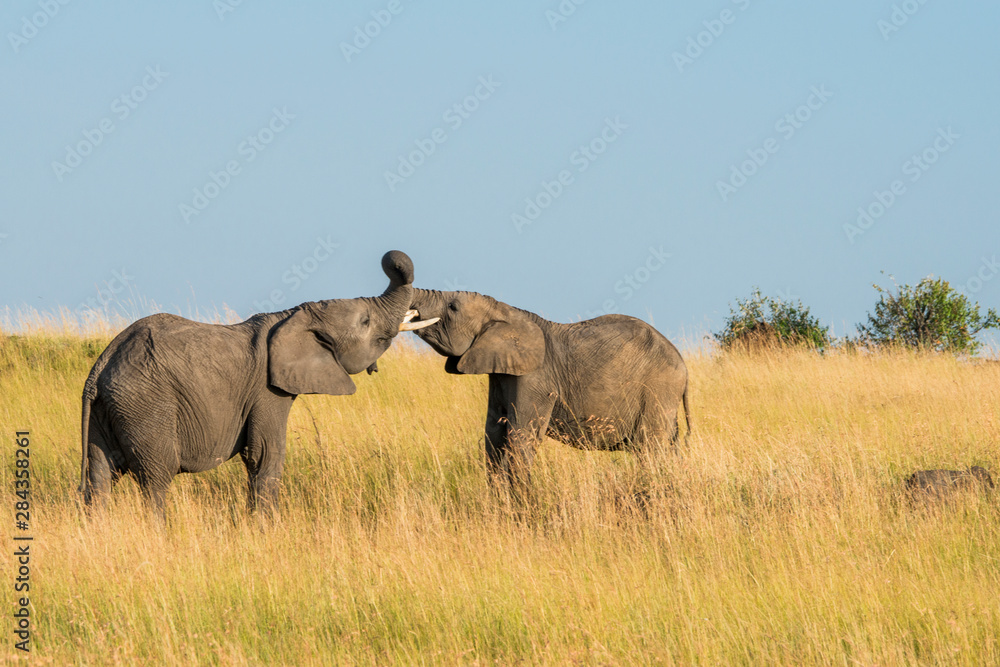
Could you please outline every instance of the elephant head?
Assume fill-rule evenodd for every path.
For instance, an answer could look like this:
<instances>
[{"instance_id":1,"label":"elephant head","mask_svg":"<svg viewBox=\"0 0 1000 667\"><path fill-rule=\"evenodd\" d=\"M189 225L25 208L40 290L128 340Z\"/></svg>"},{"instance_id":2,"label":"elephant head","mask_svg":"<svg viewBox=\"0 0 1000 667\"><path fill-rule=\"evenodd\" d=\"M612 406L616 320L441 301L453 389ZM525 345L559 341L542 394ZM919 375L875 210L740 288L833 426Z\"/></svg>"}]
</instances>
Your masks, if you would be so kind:
<instances>
[{"instance_id":1,"label":"elephant head","mask_svg":"<svg viewBox=\"0 0 1000 667\"><path fill-rule=\"evenodd\" d=\"M487 296L471 292L447 292L413 289L411 308L417 311L419 319L411 324L421 328L417 335L437 352L447 357L446 370L451 373L468 374L484 374L497 373L513 375L524 375L537 369L545 359L546 340L538 317Z\"/></svg>"},{"instance_id":2,"label":"elephant head","mask_svg":"<svg viewBox=\"0 0 1000 667\"><path fill-rule=\"evenodd\" d=\"M391 281L381 296L308 302L292 310L271 329L268 341L269 384L289 394L325 394L338 395L353 394L357 388L349 376L365 369L377 370L376 361L389 346L398 332L433 325L436 320L413 324L409 322L417 313L408 313L412 297L413 265L409 257L401 251L390 251L382 257L382 268Z\"/></svg>"}]
</instances>

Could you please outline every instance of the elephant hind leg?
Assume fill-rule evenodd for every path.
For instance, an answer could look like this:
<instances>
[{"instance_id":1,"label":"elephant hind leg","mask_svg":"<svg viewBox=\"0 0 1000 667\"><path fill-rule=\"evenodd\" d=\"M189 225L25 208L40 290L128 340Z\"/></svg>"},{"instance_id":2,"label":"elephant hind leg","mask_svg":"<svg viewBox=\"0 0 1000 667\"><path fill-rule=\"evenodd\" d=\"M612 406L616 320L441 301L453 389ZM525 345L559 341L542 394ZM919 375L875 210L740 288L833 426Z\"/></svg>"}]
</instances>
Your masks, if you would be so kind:
<instances>
[{"instance_id":1,"label":"elephant hind leg","mask_svg":"<svg viewBox=\"0 0 1000 667\"><path fill-rule=\"evenodd\" d=\"M172 480L172 475L165 475L161 473L153 473L143 470L136 474L137 481L141 489L144 501L151 512L161 521L165 521L165 502L166 494Z\"/></svg>"},{"instance_id":2,"label":"elephant hind leg","mask_svg":"<svg viewBox=\"0 0 1000 667\"><path fill-rule=\"evenodd\" d=\"M94 506L103 508L115 484L125 471L123 459L117 449L117 445L113 436L109 435L100 418L102 405L95 403L92 419L89 426L87 442L87 476L82 482L83 502L88 508Z\"/></svg>"},{"instance_id":3,"label":"elephant hind leg","mask_svg":"<svg viewBox=\"0 0 1000 667\"><path fill-rule=\"evenodd\" d=\"M88 464L87 477L83 485L83 500L87 507L95 506L101 508L105 506L111 490L118 476L111 454L104 440L90 436L88 444Z\"/></svg>"},{"instance_id":4,"label":"elephant hind leg","mask_svg":"<svg viewBox=\"0 0 1000 667\"><path fill-rule=\"evenodd\" d=\"M671 411L649 410L640 417L636 435L632 444L633 448L638 449L653 447L669 446L674 453L678 452L679 432L678 416L676 410Z\"/></svg>"},{"instance_id":5,"label":"elephant hind leg","mask_svg":"<svg viewBox=\"0 0 1000 667\"><path fill-rule=\"evenodd\" d=\"M121 449L126 458L126 466L135 478L147 506L161 521L165 519L165 497L173 478L180 470L176 430L176 419L172 412L161 411L153 414L145 415L142 420L132 419L118 436L121 443Z\"/></svg>"}]
</instances>

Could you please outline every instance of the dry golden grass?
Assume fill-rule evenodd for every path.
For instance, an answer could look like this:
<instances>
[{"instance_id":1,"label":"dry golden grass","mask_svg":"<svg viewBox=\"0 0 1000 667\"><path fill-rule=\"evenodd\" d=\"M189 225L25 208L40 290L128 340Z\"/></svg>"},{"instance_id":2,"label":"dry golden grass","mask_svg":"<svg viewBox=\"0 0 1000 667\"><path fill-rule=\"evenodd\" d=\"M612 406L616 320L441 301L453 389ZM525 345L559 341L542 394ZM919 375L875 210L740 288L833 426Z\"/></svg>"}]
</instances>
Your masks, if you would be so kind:
<instances>
[{"instance_id":1,"label":"dry golden grass","mask_svg":"<svg viewBox=\"0 0 1000 667\"><path fill-rule=\"evenodd\" d=\"M1000 363L962 362L945 356L817 354L785 350L756 356L695 354L688 356L695 434L681 456L584 453L547 440L534 471L534 497L522 508L494 495L485 481L481 443L486 378L446 376L441 358L397 343L353 397L302 396L292 410L279 523L265 527L244 514L244 471L237 459L209 473L177 477L168 497L168 523L163 529L145 515L132 482L118 484L107 514L87 519L78 505L80 391L89 368L112 334L37 326L27 336L0 338L0 430L7 441L2 522L13 527L13 436L16 429L31 429L34 557L32 563L33 659L54 664L567 664L1000 664L1000 515L996 497L968 494L940 507L914 507L903 494L902 479L914 469L982 465L996 472L1000 437ZM4 609L14 609L12 541L2 552ZM15 660L13 633L7 631L3 655Z\"/></svg>"}]
</instances>

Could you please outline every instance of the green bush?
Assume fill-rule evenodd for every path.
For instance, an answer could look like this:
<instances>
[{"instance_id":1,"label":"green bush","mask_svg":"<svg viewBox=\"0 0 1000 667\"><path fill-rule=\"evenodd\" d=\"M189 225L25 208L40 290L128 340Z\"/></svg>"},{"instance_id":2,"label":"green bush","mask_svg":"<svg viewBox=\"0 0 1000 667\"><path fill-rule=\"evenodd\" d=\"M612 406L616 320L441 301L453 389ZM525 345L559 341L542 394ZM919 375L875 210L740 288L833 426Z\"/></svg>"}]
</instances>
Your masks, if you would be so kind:
<instances>
[{"instance_id":1,"label":"green bush","mask_svg":"<svg viewBox=\"0 0 1000 667\"><path fill-rule=\"evenodd\" d=\"M754 287L751 296L745 300L736 299L736 309L732 308L722 331L712 335L724 349L740 348L749 350L786 345L800 345L821 349L833 342L828 327L821 326L818 319L810 315L809 309L800 302L794 303L763 296L758 287Z\"/></svg>"},{"instance_id":2,"label":"green bush","mask_svg":"<svg viewBox=\"0 0 1000 667\"><path fill-rule=\"evenodd\" d=\"M858 325L859 343L869 346L902 346L918 349L975 354L981 344L975 338L982 331L1000 327L1000 319L995 309L989 309L985 316L981 315L978 303L973 303L964 295L953 289L947 281L929 275L914 286L906 285L898 286L895 293L878 285L872 285L881 294L873 314L868 314L868 323Z\"/></svg>"}]
</instances>

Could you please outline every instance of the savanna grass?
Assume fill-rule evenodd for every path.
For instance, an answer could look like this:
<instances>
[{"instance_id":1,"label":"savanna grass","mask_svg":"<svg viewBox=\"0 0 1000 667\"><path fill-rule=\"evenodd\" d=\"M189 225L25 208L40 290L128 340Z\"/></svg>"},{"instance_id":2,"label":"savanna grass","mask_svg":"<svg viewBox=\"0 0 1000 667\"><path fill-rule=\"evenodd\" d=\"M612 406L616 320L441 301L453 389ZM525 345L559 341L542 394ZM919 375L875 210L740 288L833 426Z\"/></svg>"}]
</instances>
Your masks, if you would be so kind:
<instances>
[{"instance_id":1,"label":"savanna grass","mask_svg":"<svg viewBox=\"0 0 1000 667\"><path fill-rule=\"evenodd\" d=\"M18 428L32 431L32 563L33 659L58 664L634 664L1000 664L1000 516L996 497L970 493L931 508L911 504L902 488L905 475L920 468L998 467L1000 364L909 353L857 354L777 350L759 355L689 353L694 434L681 453L586 453L549 440L542 445L528 500L516 502L488 486L481 454L486 378L445 375L441 358L399 340L352 397L301 396L291 414L279 520L267 524L245 514L245 471L236 459L211 472L177 477L169 493L165 528L145 513L134 484L125 479L115 490L106 512L87 518L78 502L80 393L86 373L115 330L83 330L53 323L0 339L0 430L8 444L3 473L3 525L13 526L13 434ZM3 608L14 608L12 541L3 551ZM2 654L14 660L13 634L7 631Z\"/></svg>"}]
</instances>

